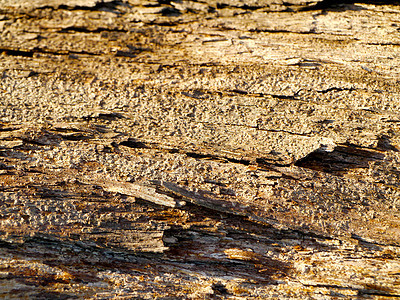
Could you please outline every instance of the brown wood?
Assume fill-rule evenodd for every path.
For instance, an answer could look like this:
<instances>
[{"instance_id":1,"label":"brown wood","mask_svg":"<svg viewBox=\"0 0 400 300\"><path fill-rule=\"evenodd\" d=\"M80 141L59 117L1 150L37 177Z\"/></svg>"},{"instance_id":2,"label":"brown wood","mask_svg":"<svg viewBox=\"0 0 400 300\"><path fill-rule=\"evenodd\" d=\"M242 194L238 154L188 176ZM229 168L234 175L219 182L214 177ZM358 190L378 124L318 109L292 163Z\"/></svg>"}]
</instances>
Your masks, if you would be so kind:
<instances>
[{"instance_id":1,"label":"brown wood","mask_svg":"<svg viewBox=\"0 0 400 300\"><path fill-rule=\"evenodd\" d=\"M0 277L0 298L68 299L72 297L92 299L269 299L330 299L345 298L385 299L400 296L400 191L400 99L400 4L395 1L255 1L64 0L0 0Z\"/></svg>"}]
</instances>

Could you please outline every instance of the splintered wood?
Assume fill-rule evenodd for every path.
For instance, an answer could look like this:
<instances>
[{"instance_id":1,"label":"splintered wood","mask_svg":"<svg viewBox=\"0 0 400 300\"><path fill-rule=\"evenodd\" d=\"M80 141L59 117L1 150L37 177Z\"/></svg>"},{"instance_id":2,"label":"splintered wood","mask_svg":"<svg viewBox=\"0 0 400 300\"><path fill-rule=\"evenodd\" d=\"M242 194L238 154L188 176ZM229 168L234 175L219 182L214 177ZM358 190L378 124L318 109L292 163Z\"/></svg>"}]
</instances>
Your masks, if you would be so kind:
<instances>
[{"instance_id":1,"label":"splintered wood","mask_svg":"<svg viewBox=\"0 0 400 300\"><path fill-rule=\"evenodd\" d=\"M185 201L177 201L173 198L163 194L157 192L155 188L148 187L138 184L131 183L127 182L103 181L95 181L94 183L101 186L105 191L118 193L143 199L154 203L159 205L171 207L181 206L185 205Z\"/></svg>"},{"instance_id":2,"label":"splintered wood","mask_svg":"<svg viewBox=\"0 0 400 300\"><path fill-rule=\"evenodd\" d=\"M344 298L386 299L400 296L400 51L400 7L398 1L248 0L163 1L159 0L34 0L0 0L0 298L15 299L215 299L331 299Z\"/></svg>"}]
</instances>

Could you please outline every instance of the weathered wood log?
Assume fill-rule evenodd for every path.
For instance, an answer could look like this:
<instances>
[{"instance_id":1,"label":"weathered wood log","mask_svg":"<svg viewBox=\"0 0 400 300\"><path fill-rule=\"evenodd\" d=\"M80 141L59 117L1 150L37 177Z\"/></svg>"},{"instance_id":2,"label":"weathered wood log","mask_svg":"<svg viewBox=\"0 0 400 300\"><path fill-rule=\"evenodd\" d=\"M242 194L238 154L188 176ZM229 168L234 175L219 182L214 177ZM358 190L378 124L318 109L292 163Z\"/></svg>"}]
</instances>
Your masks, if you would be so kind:
<instances>
[{"instance_id":1,"label":"weathered wood log","mask_svg":"<svg viewBox=\"0 0 400 300\"><path fill-rule=\"evenodd\" d=\"M299 0L225 1L82 0L52 1L0 0L0 277L0 296L6 298L98 298L193 299L220 298L267 299L317 298L332 299L343 297L383 299L400 296L400 222L400 129L400 55L400 5L395 1L356 1Z\"/></svg>"}]
</instances>

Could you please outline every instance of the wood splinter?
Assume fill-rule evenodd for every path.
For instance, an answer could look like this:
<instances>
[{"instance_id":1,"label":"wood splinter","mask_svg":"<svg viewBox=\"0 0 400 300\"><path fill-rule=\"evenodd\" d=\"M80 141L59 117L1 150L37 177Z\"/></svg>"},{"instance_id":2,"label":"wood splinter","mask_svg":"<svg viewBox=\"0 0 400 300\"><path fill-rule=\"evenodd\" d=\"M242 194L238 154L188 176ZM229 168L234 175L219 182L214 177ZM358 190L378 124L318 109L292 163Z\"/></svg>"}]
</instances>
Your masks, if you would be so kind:
<instances>
[{"instance_id":1,"label":"wood splinter","mask_svg":"<svg viewBox=\"0 0 400 300\"><path fill-rule=\"evenodd\" d=\"M119 193L124 195L131 196L145 200L160 205L174 208L183 206L187 203L185 201L175 200L174 198L157 192L155 188L145 186L140 184L127 182L120 182L108 180L109 181L101 180L99 181L91 181L86 183L95 184L100 186L106 191Z\"/></svg>"}]
</instances>

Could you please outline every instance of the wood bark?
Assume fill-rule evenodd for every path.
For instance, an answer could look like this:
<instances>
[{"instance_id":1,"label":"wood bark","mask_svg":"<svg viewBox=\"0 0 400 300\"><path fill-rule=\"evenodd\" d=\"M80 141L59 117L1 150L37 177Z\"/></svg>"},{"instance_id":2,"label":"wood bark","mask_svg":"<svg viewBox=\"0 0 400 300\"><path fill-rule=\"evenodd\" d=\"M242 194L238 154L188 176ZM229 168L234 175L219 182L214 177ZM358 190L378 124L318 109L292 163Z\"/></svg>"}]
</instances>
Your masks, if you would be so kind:
<instances>
[{"instance_id":1,"label":"wood bark","mask_svg":"<svg viewBox=\"0 0 400 300\"><path fill-rule=\"evenodd\" d=\"M333 299L346 298L385 299L400 296L400 51L400 5L397 1L215 0L120 0L0 0L0 298L70 299L74 298L95 299Z\"/></svg>"}]
</instances>

